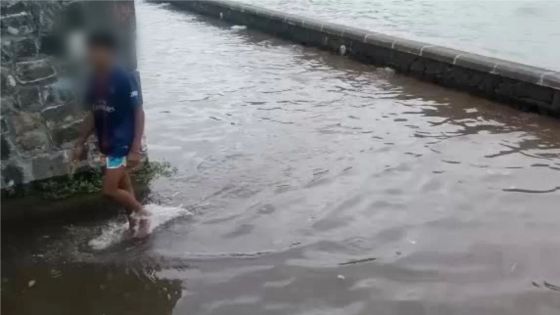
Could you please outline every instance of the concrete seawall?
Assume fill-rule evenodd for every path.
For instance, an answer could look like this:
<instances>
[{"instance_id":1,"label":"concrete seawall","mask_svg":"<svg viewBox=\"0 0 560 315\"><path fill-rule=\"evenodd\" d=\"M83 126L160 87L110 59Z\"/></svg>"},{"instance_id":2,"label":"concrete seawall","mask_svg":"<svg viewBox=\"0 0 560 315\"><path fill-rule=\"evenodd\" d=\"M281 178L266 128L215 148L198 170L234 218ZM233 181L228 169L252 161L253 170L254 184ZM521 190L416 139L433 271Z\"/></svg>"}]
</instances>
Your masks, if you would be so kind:
<instances>
[{"instance_id":1,"label":"concrete seawall","mask_svg":"<svg viewBox=\"0 0 560 315\"><path fill-rule=\"evenodd\" d=\"M167 2L179 8L226 21L235 24L245 25L251 28L303 44L330 50L374 65L391 67L399 72L438 84L471 93L502 102L560 117L560 72L539 68L430 44L400 38L370 31L317 20L250 5L220 0L190 1L157 1Z\"/></svg>"}]
</instances>

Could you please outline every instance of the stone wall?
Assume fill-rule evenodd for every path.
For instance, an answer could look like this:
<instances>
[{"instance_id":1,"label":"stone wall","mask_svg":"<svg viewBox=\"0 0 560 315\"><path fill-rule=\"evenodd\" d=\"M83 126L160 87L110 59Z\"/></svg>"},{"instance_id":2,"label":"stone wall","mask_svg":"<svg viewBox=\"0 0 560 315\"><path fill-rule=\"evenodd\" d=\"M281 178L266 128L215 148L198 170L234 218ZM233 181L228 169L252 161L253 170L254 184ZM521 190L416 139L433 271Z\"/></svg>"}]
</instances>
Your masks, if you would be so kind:
<instances>
[{"instance_id":1,"label":"stone wall","mask_svg":"<svg viewBox=\"0 0 560 315\"><path fill-rule=\"evenodd\" d=\"M330 23L259 7L225 0L185 1L176 1L171 0L158 2L169 2L177 7L208 16L224 20L231 23L243 25L303 44L319 47L352 57L364 62L391 67L402 73L445 86L465 91L510 104L556 116L560 115L560 73L548 70L429 44L400 38L356 28Z\"/></svg>"},{"instance_id":2,"label":"stone wall","mask_svg":"<svg viewBox=\"0 0 560 315\"><path fill-rule=\"evenodd\" d=\"M6 1L2 0L1 5L1 143L1 162L2 189L17 185L66 174L68 170L68 160L73 142L78 135L79 127L84 116L82 107L70 69L72 64L64 54L66 36L70 30L81 28L86 29L96 23L103 23L107 17L120 23L124 22L128 27L119 29L129 31L134 29L134 1L106 1L97 3L77 1ZM130 61L131 70L135 69L135 56L131 55L126 59ZM128 53L133 52L133 44L129 44Z\"/></svg>"}]
</instances>

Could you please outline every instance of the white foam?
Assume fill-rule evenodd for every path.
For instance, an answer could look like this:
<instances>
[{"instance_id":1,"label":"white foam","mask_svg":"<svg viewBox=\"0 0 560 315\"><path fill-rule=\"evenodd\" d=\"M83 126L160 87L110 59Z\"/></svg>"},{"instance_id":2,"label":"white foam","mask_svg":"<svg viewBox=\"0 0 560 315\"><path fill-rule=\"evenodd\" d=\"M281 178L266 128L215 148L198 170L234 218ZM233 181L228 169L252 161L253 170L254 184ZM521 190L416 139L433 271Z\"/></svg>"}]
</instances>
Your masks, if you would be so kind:
<instances>
[{"instance_id":1,"label":"white foam","mask_svg":"<svg viewBox=\"0 0 560 315\"><path fill-rule=\"evenodd\" d=\"M160 226L168 222L173 219L191 215L192 213L186 209L179 207L164 206L155 204L148 204L143 207L151 213L149 218L150 222L150 228L149 233L151 233ZM89 245L92 249L97 250L105 249L119 242L123 239L123 236L128 228L128 223L124 222L113 222L115 221L105 224L100 235L89 241Z\"/></svg>"}]
</instances>

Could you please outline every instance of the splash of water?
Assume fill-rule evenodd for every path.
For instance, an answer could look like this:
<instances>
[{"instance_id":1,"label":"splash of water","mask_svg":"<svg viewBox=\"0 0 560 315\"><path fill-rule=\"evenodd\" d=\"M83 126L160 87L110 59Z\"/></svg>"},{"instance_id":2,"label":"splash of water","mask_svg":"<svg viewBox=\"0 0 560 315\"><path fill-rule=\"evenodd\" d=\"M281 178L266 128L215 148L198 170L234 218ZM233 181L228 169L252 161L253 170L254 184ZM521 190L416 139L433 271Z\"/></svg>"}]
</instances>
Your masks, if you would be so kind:
<instances>
[{"instance_id":1,"label":"splash of water","mask_svg":"<svg viewBox=\"0 0 560 315\"><path fill-rule=\"evenodd\" d=\"M113 221L108 223L103 228L101 234L88 242L89 246L95 250L102 250L114 245L123 240L123 238L127 231L128 227L128 223L124 222L117 222ZM149 233L151 233L159 227L169 222L174 219L192 215L190 211L181 207L164 206L155 204L148 204L144 207L151 213L150 218L150 226Z\"/></svg>"}]
</instances>

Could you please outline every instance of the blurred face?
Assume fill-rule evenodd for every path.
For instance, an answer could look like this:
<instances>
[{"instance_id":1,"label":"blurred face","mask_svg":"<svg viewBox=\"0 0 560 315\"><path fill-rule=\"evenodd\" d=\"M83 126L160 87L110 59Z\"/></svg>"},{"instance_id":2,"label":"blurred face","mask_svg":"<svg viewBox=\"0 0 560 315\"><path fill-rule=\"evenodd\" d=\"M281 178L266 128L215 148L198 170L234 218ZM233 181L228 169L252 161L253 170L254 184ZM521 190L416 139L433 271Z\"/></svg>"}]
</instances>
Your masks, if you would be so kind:
<instances>
[{"instance_id":1,"label":"blurred face","mask_svg":"<svg viewBox=\"0 0 560 315\"><path fill-rule=\"evenodd\" d=\"M113 63L113 58L114 58L112 50L106 47L100 46L92 46L89 50L89 61L94 71L101 72L110 69Z\"/></svg>"}]
</instances>

